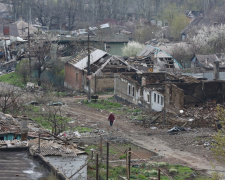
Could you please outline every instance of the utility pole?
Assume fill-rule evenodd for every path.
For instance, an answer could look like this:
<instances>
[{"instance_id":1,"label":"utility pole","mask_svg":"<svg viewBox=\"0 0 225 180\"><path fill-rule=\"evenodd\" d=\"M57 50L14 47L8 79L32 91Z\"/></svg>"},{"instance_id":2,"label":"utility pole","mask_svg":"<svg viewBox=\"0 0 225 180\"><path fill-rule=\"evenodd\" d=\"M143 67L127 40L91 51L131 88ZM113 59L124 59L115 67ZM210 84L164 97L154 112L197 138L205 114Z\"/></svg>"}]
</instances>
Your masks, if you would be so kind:
<instances>
[{"instance_id":1,"label":"utility pole","mask_svg":"<svg viewBox=\"0 0 225 180\"><path fill-rule=\"evenodd\" d=\"M31 77L31 63L30 50L30 33L29 28L30 24L28 20L28 53L29 65L29 69L30 79Z\"/></svg>"},{"instance_id":2,"label":"utility pole","mask_svg":"<svg viewBox=\"0 0 225 180\"><path fill-rule=\"evenodd\" d=\"M31 72L31 64L30 49L30 28L29 28L31 20L31 8L30 3L31 5L30 0L29 1L29 6L28 21L28 56L29 64L29 68L30 80L32 75Z\"/></svg>"},{"instance_id":3,"label":"utility pole","mask_svg":"<svg viewBox=\"0 0 225 180\"><path fill-rule=\"evenodd\" d=\"M88 70L87 74L88 78L87 77L88 85L88 101L91 102L91 79L90 75L91 77L90 64L90 41L89 26L88 28L88 59L87 66Z\"/></svg>"}]
</instances>

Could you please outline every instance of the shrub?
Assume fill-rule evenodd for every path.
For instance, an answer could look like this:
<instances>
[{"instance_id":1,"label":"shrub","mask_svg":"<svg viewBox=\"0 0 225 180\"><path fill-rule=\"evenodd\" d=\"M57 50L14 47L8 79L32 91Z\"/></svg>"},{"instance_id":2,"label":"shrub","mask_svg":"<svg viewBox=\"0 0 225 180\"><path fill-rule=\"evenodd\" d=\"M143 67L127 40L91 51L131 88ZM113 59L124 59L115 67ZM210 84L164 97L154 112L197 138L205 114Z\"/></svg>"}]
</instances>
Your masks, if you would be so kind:
<instances>
[{"instance_id":1,"label":"shrub","mask_svg":"<svg viewBox=\"0 0 225 180\"><path fill-rule=\"evenodd\" d=\"M159 162L158 165L160 167L167 166L167 163L163 162Z\"/></svg>"},{"instance_id":2,"label":"shrub","mask_svg":"<svg viewBox=\"0 0 225 180\"><path fill-rule=\"evenodd\" d=\"M141 44L137 42L133 41L129 42L122 50L123 52L123 56L127 56L130 57L135 56L141 51L144 46Z\"/></svg>"},{"instance_id":3,"label":"shrub","mask_svg":"<svg viewBox=\"0 0 225 180\"><path fill-rule=\"evenodd\" d=\"M126 159L126 154L124 154L120 156L119 159Z\"/></svg>"},{"instance_id":4,"label":"shrub","mask_svg":"<svg viewBox=\"0 0 225 180\"><path fill-rule=\"evenodd\" d=\"M178 172L177 169L172 168L168 170L170 171L169 172L172 174L174 174Z\"/></svg>"},{"instance_id":5,"label":"shrub","mask_svg":"<svg viewBox=\"0 0 225 180\"><path fill-rule=\"evenodd\" d=\"M150 173L148 174L153 175L157 175L158 174L157 170L152 170L148 172Z\"/></svg>"}]
</instances>

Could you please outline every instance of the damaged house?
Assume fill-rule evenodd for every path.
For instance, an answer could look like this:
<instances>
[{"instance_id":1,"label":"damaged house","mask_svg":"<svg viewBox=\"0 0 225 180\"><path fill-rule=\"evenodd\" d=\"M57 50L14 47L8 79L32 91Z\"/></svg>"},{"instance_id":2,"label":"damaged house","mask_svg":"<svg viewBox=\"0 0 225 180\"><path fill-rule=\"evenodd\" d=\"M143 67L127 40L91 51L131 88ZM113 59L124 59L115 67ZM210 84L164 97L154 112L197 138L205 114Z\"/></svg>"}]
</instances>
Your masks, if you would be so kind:
<instances>
[{"instance_id":1,"label":"damaged house","mask_svg":"<svg viewBox=\"0 0 225 180\"><path fill-rule=\"evenodd\" d=\"M65 64L65 79L64 86L77 91L87 91L88 87L88 83L87 78L91 79L91 93L95 93L105 91L113 90L114 86L114 74L119 74L123 72L140 72L128 64L122 58L108 54L108 53L99 49L92 49L90 55L90 69L91 75L87 77L88 67L88 55L87 51L80 54Z\"/></svg>"},{"instance_id":2,"label":"damaged house","mask_svg":"<svg viewBox=\"0 0 225 180\"><path fill-rule=\"evenodd\" d=\"M183 108L188 105L193 105L205 103L209 100L213 100L220 101L224 102L225 90L225 81L209 81L199 80L195 78L188 76L184 76L180 75L174 76L167 73L145 73L141 74L131 73L125 73L121 75L115 75L114 94L117 100L121 100L130 103L141 106L154 111L161 111L165 108L172 111L177 112Z\"/></svg>"},{"instance_id":3,"label":"damaged house","mask_svg":"<svg viewBox=\"0 0 225 180\"><path fill-rule=\"evenodd\" d=\"M122 49L129 41L129 39L125 34L121 33L114 33L112 29L110 28L109 24L103 24L97 27L89 27L89 43L93 46L104 51L106 51L111 54L114 55L122 56ZM74 48L75 49L80 49L85 46L88 46L88 33L86 29L78 29L80 30L72 31L72 35L60 36L58 36L58 41L62 44L67 44L70 45L66 47L69 52L73 53Z\"/></svg>"},{"instance_id":4,"label":"damaged house","mask_svg":"<svg viewBox=\"0 0 225 180\"><path fill-rule=\"evenodd\" d=\"M22 123L20 123L10 115L1 113L0 126L0 139L3 143L3 141L5 142L2 144L0 144L0 147L4 145L6 145L6 143L5 141L20 140L26 139L28 131L22 120Z\"/></svg>"},{"instance_id":5,"label":"damaged house","mask_svg":"<svg viewBox=\"0 0 225 180\"><path fill-rule=\"evenodd\" d=\"M181 74L186 75L194 77L198 79L209 80L207 81L218 80L224 80L225 78L225 65L224 54L220 53L222 54L217 54L201 55L197 55L197 54L190 60L191 64L191 73L183 73Z\"/></svg>"},{"instance_id":6,"label":"damaged house","mask_svg":"<svg viewBox=\"0 0 225 180\"><path fill-rule=\"evenodd\" d=\"M148 66L152 68L153 66L153 70L148 70L148 72L152 72L169 71L173 71L182 69L182 67L171 55L166 52L161 50L160 48L154 47L150 45L147 45L142 51L137 54L138 59L139 58L149 59L151 60L149 64L151 64L151 66Z\"/></svg>"},{"instance_id":7,"label":"damaged house","mask_svg":"<svg viewBox=\"0 0 225 180\"><path fill-rule=\"evenodd\" d=\"M225 62L222 55L211 54L207 55L198 55L196 54L191 60L191 68L194 68L196 70L206 72L213 71L215 65L213 64L217 61L219 62L220 70L221 71L225 71Z\"/></svg>"},{"instance_id":8,"label":"damaged house","mask_svg":"<svg viewBox=\"0 0 225 180\"><path fill-rule=\"evenodd\" d=\"M142 106L151 110L157 111L161 111L164 107L165 97L165 85L167 81L175 81L178 79L174 76L170 75L166 73L145 73L141 74L133 73L125 73L120 76L121 75L115 75L114 92L116 99L131 103L133 104Z\"/></svg>"},{"instance_id":9,"label":"damaged house","mask_svg":"<svg viewBox=\"0 0 225 180\"><path fill-rule=\"evenodd\" d=\"M61 138L52 134L45 130L40 126L33 121L28 118L24 117L20 117L14 118L8 114L0 113L0 156L4 157L4 161L0 162L1 171L0 173L1 179L48 179L50 172L55 176L51 179L69 179L73 180L82 179L87 179L87 174L86 157L85 152L77 147L77 144L72 143L65 140L67 138Z\"/></svg>"}]
</instances>

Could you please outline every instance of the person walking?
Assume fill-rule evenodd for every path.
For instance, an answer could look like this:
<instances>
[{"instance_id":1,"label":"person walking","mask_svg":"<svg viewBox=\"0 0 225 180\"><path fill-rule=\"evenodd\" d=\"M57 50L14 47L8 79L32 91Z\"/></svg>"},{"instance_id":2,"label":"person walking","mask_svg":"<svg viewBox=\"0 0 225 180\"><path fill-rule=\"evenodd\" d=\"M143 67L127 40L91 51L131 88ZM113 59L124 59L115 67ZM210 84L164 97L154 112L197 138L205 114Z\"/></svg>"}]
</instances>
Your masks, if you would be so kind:
<instances>
[{"instance_id":1,"label":"person walking","mask_svg":"<svg viewBox=\"0 0 225 180\"><path fill-rule=\"evenodd\" d=\"M115 121L115 117L112 112L111 112L108 117L108 119L110 122L110 126L113 126L113 122Z\"/></svg>"}]
</instances>

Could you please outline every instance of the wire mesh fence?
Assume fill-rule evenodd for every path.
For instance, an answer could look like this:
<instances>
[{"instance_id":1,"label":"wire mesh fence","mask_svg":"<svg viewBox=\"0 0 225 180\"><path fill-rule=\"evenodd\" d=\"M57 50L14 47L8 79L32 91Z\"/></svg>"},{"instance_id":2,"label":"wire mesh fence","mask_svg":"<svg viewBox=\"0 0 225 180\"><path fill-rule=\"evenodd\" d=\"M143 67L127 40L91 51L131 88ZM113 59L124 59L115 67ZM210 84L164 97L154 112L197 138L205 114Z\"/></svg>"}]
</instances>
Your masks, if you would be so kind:
<instances>
[{"instance_id":1,"label":"wire mesh fence","mask_svg":"<svg viewBox=\"0 0 225 180\"><path fill-rule=\"evenodd\" d=\"M94 179L99 180L107 180L112 177L116 173L112 171L111 165L115 162L116 164L121 163L121 166L126 167L119 173L124 176L129 180L131 175L131 168L135 162L141 163L139 162L147 163L151 156L154 156L155 154L149 151L149 153L146 153L147 151L144 153L136 146L129 143L122 143L111 142L108 140L106 140L102 137L100 137L100 141L96 149L91 149L91 153L89 156L89 160L86 164L81 166L78 170L68 178L71 179L81 170L88 167L89 170L91 170L91 175ZM47 138L43 136L40 133L39 138L37 152L44 156L61 156L65 157L70 156L77 156L73 149L67 147L69 146L72 147L70 143L59 138L53 135ZM168 174L161 169L157 167L158 172L158 179L160 180L160 175L162 174L170 179L173 179Z\"/></svg>"}]
</instances>

